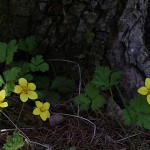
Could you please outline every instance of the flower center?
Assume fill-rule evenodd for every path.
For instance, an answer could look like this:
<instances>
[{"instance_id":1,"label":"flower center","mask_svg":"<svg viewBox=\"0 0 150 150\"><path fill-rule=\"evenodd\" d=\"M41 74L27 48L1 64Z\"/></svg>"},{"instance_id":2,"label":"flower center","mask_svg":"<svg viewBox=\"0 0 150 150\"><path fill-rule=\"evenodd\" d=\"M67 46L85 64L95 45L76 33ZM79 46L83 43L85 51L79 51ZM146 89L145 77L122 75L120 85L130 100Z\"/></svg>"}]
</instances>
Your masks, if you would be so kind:
<instances>
[{"instance_id":1,"label":"flower center","mask_svg":"<svg viewBox=\"0 0 150 150\"><path fill-rule=\"evenodd\" d=\"M43 106L39 109L43 112L45 111L45 108Z\"/></svg>"},{"instance_id":2,"label":"flower center","mask_svg":"<svg viewBox=\"0 0 150 150\"><path fill-rule=\"evenodd\" d=\"M23 94L24 93L26 93L27 94L29 90L27 86L26 86L22 87Z\"/></svg>"}]
</instances>

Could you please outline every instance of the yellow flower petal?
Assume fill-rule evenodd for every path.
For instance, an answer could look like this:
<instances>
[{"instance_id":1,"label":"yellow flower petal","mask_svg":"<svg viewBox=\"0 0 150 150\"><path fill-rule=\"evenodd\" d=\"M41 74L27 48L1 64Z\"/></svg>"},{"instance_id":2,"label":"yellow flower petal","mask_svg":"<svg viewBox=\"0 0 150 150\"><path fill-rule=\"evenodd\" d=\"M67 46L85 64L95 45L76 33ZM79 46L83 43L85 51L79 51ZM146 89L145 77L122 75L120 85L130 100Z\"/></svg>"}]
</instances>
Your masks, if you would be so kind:
<instances>
[{"instance_id":1,"label":"yellow flower petal","mask_svg":"<svg viewBox=\"0 0 150 150\"><path fill-rule=\"evenodd\" d=\"M28 97L33 100L38 98L38 96L36 92L34 91L29 91L27 94Z\"/></svg>"},{"instance_id":2,"label":"yellow flower petal","mask_svg":"<svg viewBox=\"0 0 150 150\"><path fill-rule=\"evenodd\" d=\"M2 102L4 103L0 103L0 106L1 108L8 107L8 103L6 102Z\"/></svg>"},{"instance_id":3,"label":"yellow flower petal","mask_svg":"<svg viewBox=\"0 0 150 150\"><path fill-rule=\"evenodd\" d=\"M41 111L40 116L43 121L46 121L47 117L47 112L45 111L46 112L42 112Z\"/></svg>"},{"instance_id":4,"label":"yellow flower petal","mask_svg":"<svg viewBox=\"0 0 150 150\"><path fill-rule=\"evenodd\" d=\"M28 86L29 90L35 90L36 89L36 85L33 83L29 83Z\"/></svg>"},{"instance_id":5,"label":"yellow flower petal","mask_svg":"<svg viewBox=\"0 0 150 150\"><path fill-rule=\"evenodd\" d=\"M46 102L43 104L44 109L47 110L50 108L50 103Z\"/></svg>"},{"instance_id":6,"label":"yellow flower petal","mask_svg":"<svg viewBox=\"0 0 150 150\"><path fill-rule=\"evenodd\" d=\"M150 88L150 78L146 78L145 82L145 86L148 88Z\"/></svg>"},{"instance_id":7,"label":"yellow flower petal","mask_svg":"<svg viewBox=\"0 0 150 150\"><path fill-rule=\"evenodd\" d=\"M26 102L28 99L28 98L27 94L23 93L21 93L20 96L20 98L22 102Z\"/></svg>"},{"instance_id":8,"label":"yellow flower petal","mask_svg":"<svg viewBox=\"0 0 150 150\"><path fill-rule=\"evenodd\" d=\"M22 86L27 86L27 80L24 78L20 78L19 81L19 85Z\"/></svg>"},{"instance_id":9,"label":"yellow flower petal","mask_svg":"<svg viewBox=\"0 0 150 150\"><path fill-rule=\"evenodd\" d=\"M33 114L36 115L40 115L41 112L39 108L36 108L33 110Z\"/></svg>"},{"instance_id":10,"label":"yellow flower petal","mask_svg":"<svg viewBox=\"0 0 150 150\"><path fill-rule=\"evenodd\" d=\"M47 115L47 118L50 118L50 112L48 111L46 111Z\"/></svg>"},{"instance_id":11,"label":"yellow flower petal","mask_svg":"<svg viewBox=\"0 0 150 150\"><path fill-rule=\"evenodd\" d=\"M148 93L148 89L146 87L142 87L138 89L138 93L140 93L142 95L147 95Z\"/></svg>"},{"instance_id":12,"label":"yellow flower petal","mask_svg":"<svg viewBox=\"0 0 150 150\"><path fill-rule=\"evenodd\" d=\"M3 102L5 98L6 94L5 90L1 90L0 93L0 102Z\"/></svg>"},{"instance_id":13,"label":"yellow flower petal","mask_svg":"<svg viewBox=\"0 0 150 150\"><path fill-rule=\"evenodd\" d=\"M14 88L14 91L13 92L18 94L22 92L22 87L20 85L16 85Z\"/></svg>"},{"instance_id":14,"label":"yellow flower petal","mask_svg":"<svg viewBox=\"0 0 150 150\"><path fill-rule=\"evenodd\" d=\"M150 94L148 94L147 97L147 101L150 105Z\"/></svg>"},{"instance_id":15,"label":"yellow flower petal","mask_svg":"<svg viewBox=\"0 0 150 150\"><path fill-rule=\"evenodd\" d=\"M38 108L41 108L43 105L43 103L39 101L36 101L35 103Z\"/></svg>"}]
</instances>

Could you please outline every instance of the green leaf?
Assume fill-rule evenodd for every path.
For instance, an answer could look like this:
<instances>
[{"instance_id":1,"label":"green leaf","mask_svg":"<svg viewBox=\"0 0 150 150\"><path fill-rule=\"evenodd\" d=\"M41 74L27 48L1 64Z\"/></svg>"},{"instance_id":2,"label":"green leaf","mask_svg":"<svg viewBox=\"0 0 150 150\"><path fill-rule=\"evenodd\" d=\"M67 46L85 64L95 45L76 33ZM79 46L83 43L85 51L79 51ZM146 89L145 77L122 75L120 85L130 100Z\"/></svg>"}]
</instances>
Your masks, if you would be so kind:
<instances>
[{"instance_id":1,"label":"green leaf","mask_svg":"<svg viewBox=\"0 0 150 150\"><path fill-rule=\"evenodd\" d=\"M39 69L41 72L45 72L49 70L49 65L47 63L43 63L39 65Z\"/></svg>"},{"instance_id":2,"label":"green leaf","mask_svg":"<svg viewBox=\"0 0 150 150\"><path fill-rule=\"evenodd\" d=\"M34 72L39 71L38 67L33 64L30 64L30 68L32 72Z\"/></svg>"},{"instance_id":3,"label":"green leaf","mask_svg":"<svg viewBox=\"0 0 150 150\"><path fill-rule=\"evenodd\" d=\"M4 83L4 81L1 75L0 76L0 85L1 87Z\"/></svg>"},{"instance_id":4,"label":"green leaf","mask_svg":"<svg viewBox=\"0 0 150 150\"><path fill-rule=\"evenodd\" d=\"M29 72L30 68L30 63L26 62L23 62L22 66L21 64L21 74L24 74Z\"/></svg>"},{"instance_id":5,"label":"green leaf","mask_svg":"<svg viewBox=\"0 0 150 150\"><path fill-rule=\"evenodd\" d=\"M3 72L4 78L6 82L13 81L15 81L17 78L21 70L21 69L17 67L14 67L9 70L7 70Z\"/></svg>"},{"instance_id":6,"label":"green leaf","mask_svg":"<svg viewBox=\"0 0 150 150\"><path fill-rule=\"evenodd\" d=\"M52 106L56 107L55 106L59 104L60 98L60 97L59 93L54 91L50 91L49 94L48 98L49 96L49 101L52 105Z\"/></svg>"},{"instance_id":7,"label":"green leaf","mask_svg":"<svg viewBox=\"0 0 150 150\"><path fill-rule=\"evenodd\" d=\"M3 88L6 92L6 95L9 96L10 96L12 91L13 91L15 83L14 85L14 82L8 82L8 84L7 82Z\"/></svg>"},{"instance_id":8,"label":"green leaf","mask_svg":"<svg viewBox=\"0 0 150 150\"><path fill-rule=\"evenodd\" d=\"M74 84L72 80L66 78L61 76L57 76L53 81L51 87L52 90L58 90L59 92L66 93L72 91L73 87Z\"/></svg>"},{"instance_id":9,"label":"green leaf","mask_svg":"<svg viewBox=\"0 0 150 150\"><path fill-rule=\"evenodd\" d=\"M130 110L124 109L123 112L123 119L125 123L125 124L130 125L135 125L137 121L137 113L133 110L129 108L128 109Z\"/></svg>"},{"instance_id":10,"label":"green leaf","mask_svg":"<svg viewBox=\"0 0 150 150\"><path fill-rule=\"evenodd\" d=\"M109 68L110 67L105 67L97 66L95 70L92 82L94 85L103 90L108 90L110 88L109 79L111 71Z\"/></svg>"},{"instance_id":11,"label":"green leaf","mask_svg":"<svg viewBox=\"0 0 150 150\"><path fill-rule=\"evenodd\" d=\"M103 107L105 103L105 101L104 97L100 95L96 95L96 96L92 101L91 108L92 110L96 110L99 109Z\"/></svg>"},{"instance_id":12,"label":"green leaf","mask_svg":"<svg viewBox=\"0 0 150 150\"><path fill-rule=\"evenodd\" d=\"M19 50L26 51L28 51L28 49L24 39L19 39L18 46Z\"/></svg>"},{"instance_id":13,"label":"green leaf","mask_svg":"<svg viewBox=\"0 0 150 150\"><path fill-rule=\"evenodd\" d=\"M113 71L108 68L110 67L107 67L97 66L94 73L92 82L94 85L102 90L108 90L112 87L111 86L117 85L118 84L120 79L122 75L122 72L121 71L113 72L111 72Z\"/></svg>"},{"instance_id":14,"label":"green leaf","mask_svg":"<svg viewBox=\"0 0 150 150\"><path fill-rule=\"evenodd\" d=\"M37 91L36 89L37 96L38 94L38 99L42 100L46 100L45 99L46 96L45 91L41 90L42 91Z\"/></svg>"},{"instance_id":15,"label":"green leaf","mask_svg":"<svg viewBox=\"0 0 150 150\"><path fill-rule=\"evenodd\" d=\"M30 69L34 72L39 71L44 72L49 70L49 66L46 62L45 63L43 58L42 55L37 55L37 56L32 58L31 60Z\"/></svg>"},{"instance_id":16,"label":"green leaf","mask_svg":"<svg viewBox=\"0 0 150 150\"><path fill-rule=\"evenodd\" d=\"M110 77L110 85L113 86L118 84L122 76L122 72L120 71L116 71L118 72L113 72Z\"/></svg>"},{"instance_id":17,"label":"green leaf","mask_svg":"<svg viewBox=\"0 0 150 150\"><path fill-rule=\"evenodd\" d=\"M0 62L4 62L6 59L7 48L7 44L2 42L0 42Z\"/></svg>"},{"instance_id":18,"label":"green leaf","mask_svg":"<svg viewBox=\"0 0 150 150\"><path fill-rule=\"evenodd\" d=\"M42 55L36 55L36 57L32 57L31 62L33 65L37 66L44 62L43 57L42 59Z\"/></svg>"},{"instance_id":19,"label":"green leaf","mask_svg":"<svg viewBox=\"0 0 150 150\"><path fill-rule=\"evenodd\" d=\"M76 96L74 100L74 102L76 105L80 105L80 109L84 111L87 111L90 107L91 100L84 95L85 94L81 94L77 96Z\"/></svg>"},{"instance_id":20,"label":"green leaf","mask_svg":"<svg viewBox=\"0 0 150 150\"><path fill-rule=\"evenodd\" d=\"M84 90L86 94L87 94L90 99L94 99L98 94L99 96L99 90L90 82L88 83L86 84L88 85L86 85Z\"/></svg>"},{"instance_id":21,"label":"green leaf","mask_svg":"<svg viewBox=\"0 0 150 150\"><path fill-rule=\"evenodd\" d=\"M149 116L150 114L148 114L140 113L138 118L137 123L138 125L145 128L146 129L150 129L150 117Z\"/></svg>"},{"instance_id":22,"label":"green leaf","mask_svg":"<svg viewBox=\"0 0 150 150\"><path fill-rule=\"evenodd\" d=\"M30 53L34 53L33 52L36 48L36 40L35 36L30 36L26 38L25 41L27 45L27 47Z\"/></svg>"},{"instance_id":23,"label":"green leaf","mask_svg":"<svg viewBox=\"0 0 150 150\"><path fill-rule=\"evenodd\" d=\"M13 59L15 52L17 52L18 47L17 42L16 40L12 40L8 43L7 47L7 51L6 64L10 64L13 60Z\"/></svg>"},{"instance_id":24,"label":"green leaf","mask_svg":"<svg viewBox=\"0 0 150 150\"><path fill-rule=\"evenodd\" d=\"M28 81L28 82L33 80L33 75L30 74L26 74L21 76L24 78Z\"/></svg>"},{"instance_id":25,"label":"green leaf","mask_svg":"<svg viewBox=\"0 0 150 150\"><path fill-rule=\"evenodd\" d=\"M30 36L25 39L20 39L18 45L19 49L23 51L28 52L31 54L35 54L36 52L36 41L35 36Z\"/></svg>"},{"instance_id":26,"label":"green leaf","mask_svg":"<svg viewBox=\"0 0 150 150\"><path fill-rule=\"evenodd\" d=\"M5 150L17 150L21 148L25 145L25 142L24 142L22 137L20 137L19 133L15 131L14 132L12 136L7 136L6 142L3 147Z\"/></svg>"},{"instance_id":27,"label":"green leaf","mask_svg":"<svg viewBox=\"0 0 150 150\"><path fill-rule=\"evenodd\" d=\"M146 129L150 129L150 117L149 119L150 113L150 106L147 101L145 97L143 96L137 96L135 97L130 101L130 105L125 109L123 111L123 118L126 124L129 125L133 125L137 124L138 126L143 127Z\"/></svg>"},{"instance_id":28,"label":"green leaf","mask_svg":"<svg viewBox=\"0 0 150 150\"><path fill-rule=\"evenodd\" d=\"M6 61L6 64L9 64L13 61L14 53L17 52L18 44L17 46L17 41L15 40L11 40L8 44L1 42L0 43L0 62L2 62Z\"/></svg>"},{"instance_id":29,"label":"green leaf","mask_svg":"<svg viewBox=\"0 0 150 150\"><path fill-rule=\"evenodd\" d=\"M150 106L147 101L145 96L137 96L133 98L130 102L130 108L136 112L139 113L144 113L149 114L150 112Z\"/></svg>"}]
</instances>

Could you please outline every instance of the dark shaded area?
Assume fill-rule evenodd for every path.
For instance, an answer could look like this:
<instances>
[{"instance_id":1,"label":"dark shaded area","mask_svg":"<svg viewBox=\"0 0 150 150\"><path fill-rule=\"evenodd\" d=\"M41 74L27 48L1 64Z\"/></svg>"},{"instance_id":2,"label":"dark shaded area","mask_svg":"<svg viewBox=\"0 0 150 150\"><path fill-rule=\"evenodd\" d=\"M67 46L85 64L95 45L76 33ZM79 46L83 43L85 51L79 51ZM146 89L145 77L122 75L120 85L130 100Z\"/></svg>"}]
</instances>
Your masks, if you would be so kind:
<instances>
[{"instance_id":1,"label":"dark shaded area","mask_svg":"<svg viewBox=\"0 0 150 150\"><path fill-rule=\"evenodd\" d=\"M82 0L78 1L68 0L61 1L57 0L53 1L43 0L20 0L16 1L12 0L6 1L0 1L0 32L1 30L0 39L2 41L8 41L13 38L19 38L26 37L30 35L36 35L40 52L46 55L47 59L52 58L66 59L73 60L79 63L82 67L82 71L92 75L95 65L110 65L115 70L121 69L120 70L124 71L124 77L122 81L122 89L125 93L123 94L129 99L132 97L133 93L136 94L136 90L143 82L143 77L150 76L149 61L149 15L146 20L147 12L147 8L149 13L148 0L131 1L127 0L126 1L112 0ZM146 31L144 33L144 25Z\"/></svg>"}]
</instances>

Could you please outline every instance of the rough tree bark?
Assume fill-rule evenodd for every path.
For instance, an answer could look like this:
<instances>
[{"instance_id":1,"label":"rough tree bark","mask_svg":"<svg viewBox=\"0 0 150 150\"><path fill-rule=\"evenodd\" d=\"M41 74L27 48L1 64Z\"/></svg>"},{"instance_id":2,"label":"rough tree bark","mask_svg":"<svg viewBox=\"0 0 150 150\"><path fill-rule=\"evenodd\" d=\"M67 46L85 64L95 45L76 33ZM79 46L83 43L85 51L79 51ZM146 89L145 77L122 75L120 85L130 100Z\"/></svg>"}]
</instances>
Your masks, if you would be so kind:
<instances>
[{"instance_id":1,"label":"rough tree bark","mask_svg":"<svg viewBox=\"0 0 150 150\"><path fill-rule=\"evenodd\" d=\"M74 60L78 62L83 66L90 70L92 68L97 64L110 64L115 71L119 69L124 71L124 77L122 81L122 89L126 98L131 98L136 93L136 89L143 83L143 78L150 77L150 69L149 52L148 48L150 48L148 44L149 39L149 22L150 14L148 13L150 2L147 0L122 0L124 1L116 0L50 0L1 0L0 5L0 40L4 41L16 38L24 37L32 34L36 35L40 46L39 47L42 51L49 50L50 57L55 58L61 58Z\"/></svg>"},{"instance_id":2,"label":"rough tree bark","mask_svg":"<svg viewBox=\"0 0 150 150\"><path fill-rule=\"evenodd\" d=\"M143 79L141 79L145 76L150 77L150 69L149 52L145 44L144 33L145 23L147 14L148 6L148 0L142 1L144 0L135 0L131 1L127 0L126 6L121 16L118 21L118 34L116 39L113 44L113 48L109 50L108 51L108 58L111 63L111 67L119 69L123 69L124 73L124 78L122 81L123 88L125 92L125 94L129 99L135 92L136 94L136 89L143 83Z\"/></svg>"}]
</instances>

